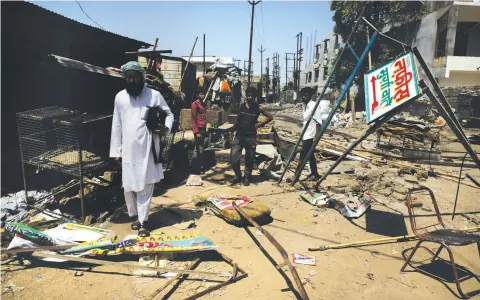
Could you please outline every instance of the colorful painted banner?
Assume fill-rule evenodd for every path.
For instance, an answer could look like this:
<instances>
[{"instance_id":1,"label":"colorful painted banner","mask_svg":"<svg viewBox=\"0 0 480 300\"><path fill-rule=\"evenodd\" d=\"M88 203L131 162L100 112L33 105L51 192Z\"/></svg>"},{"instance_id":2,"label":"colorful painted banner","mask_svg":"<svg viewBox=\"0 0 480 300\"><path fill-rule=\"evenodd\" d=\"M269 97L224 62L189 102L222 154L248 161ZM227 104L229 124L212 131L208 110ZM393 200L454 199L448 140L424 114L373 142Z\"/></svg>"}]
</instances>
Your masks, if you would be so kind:
<instances>
[{"instance_id":1,"label":"colorful painted banner","mask_svg":"<svg viewBox=\"0 0 480 300\"><path fill-rule=\"evenodd\" d=\"M415 63L413 53L410 52L400 57L395 60L365 74L364 82L365 88L366 114L367 123L371 123L396 107L405 103L419 95L420 91L418 85Z\"/></svg>"},{"instance_id":2,"label":"colorful painted banner","mask_svg":"<svg viewBox=\"0 0 480 300\"><path fill-rule=\"evenodd\" d=\"M252 202L252 201L249 197L245 196L239 196L241 195L236 196L216 195L212 196L207 200L210 202L214 205L220 210L225 209L234 209L232 204L233 202L240 207Z\"/></svg>"},{"instance_id":3,"label":"colorful painted banner","mask_svg":"<svg viewBox=\"0 0 480 300\"><path fill-rule=\"evenodd\" d=\"M132 254L149 254L171 252L188 252L209 250L213 250L218 248L215 244L203 236L201 235L182 235L178 236L152 236L143 238L138 236L136 239L127 239L113 244L107 248L97 249L92 249L87 253L91 255L109 255L107 256L117 255L125 253Z\"/></svg>"},{"instance_id":4,"label":"colorful painted banner","mask_svg":"<svg viewBox=\"0 0 480 300\"><path fill-rule=\"evenodd\" d=\"M35 243L39 245L46 246L50 246L54 245L54 240L48 235L40 231L34 229L25 225L18 223L8 223L5 227L5 231L11 233L20 237L24 239Z\"/></svg>"}]
</instances>

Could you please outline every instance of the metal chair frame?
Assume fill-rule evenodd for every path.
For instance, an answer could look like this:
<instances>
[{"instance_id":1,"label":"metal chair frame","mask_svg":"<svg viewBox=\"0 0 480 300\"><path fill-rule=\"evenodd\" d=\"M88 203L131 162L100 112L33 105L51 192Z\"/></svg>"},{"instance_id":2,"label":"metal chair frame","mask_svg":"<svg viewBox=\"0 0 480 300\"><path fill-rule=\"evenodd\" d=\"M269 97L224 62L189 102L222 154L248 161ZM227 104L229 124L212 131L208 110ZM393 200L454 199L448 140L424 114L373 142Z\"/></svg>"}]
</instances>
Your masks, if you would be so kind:
<instances>
[{"instance_id":1,"label":"metal chair frame","mask_svg":"<svg viewBox=\"0 0 480 300\"><path fill-rule=\"evenodd\" d=\"M446 249L449 255L451 265L457 289L459 293L463 298L468 299L469 297L461 289L457 268L462 270L470 274L480 283L479 277L470 271L456 265L453 253L450 248L450 245L465 246L476 243L477 245L480 257L480 236L463 232L457 232L453 229L448 228L443 222L437 203L436 199L431 189L422 186L422 187L412 189L406 194L407 206L412 230L419 239L408 258L404 256L406 261L401 269L401 272L405 272L407 265L409 265L418 272L417 268L410 264L411 260L422 243L427 242L431 242L440 244L440 248L434 254L429 248L421 247L431 253L433 257L431 261L434 262L437 258L443 249ZM421 191L426 191L428 192L433 203L438 223L420 228L417 228L416 218L413 205L412 195ZM467 235L471 235L471 240L466 240L462 242L450 240L447 238L440 238L431 233L440 233L443 231L452 234ZM436 230L428 231L427 228L435 227ZM442 228L438 229L437 230L437 226Z\"/></svg>"}]
</instances>

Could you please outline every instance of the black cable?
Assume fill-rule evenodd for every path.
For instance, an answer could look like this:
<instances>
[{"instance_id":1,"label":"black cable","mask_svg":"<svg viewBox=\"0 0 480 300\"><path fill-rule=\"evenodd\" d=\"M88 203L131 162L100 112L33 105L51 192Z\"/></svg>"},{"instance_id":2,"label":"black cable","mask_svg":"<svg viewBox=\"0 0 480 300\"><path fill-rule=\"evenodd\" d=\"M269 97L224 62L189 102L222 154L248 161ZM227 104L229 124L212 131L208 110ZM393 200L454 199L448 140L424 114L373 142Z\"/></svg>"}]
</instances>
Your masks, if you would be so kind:
<instances>
[{"instance_id":1,"label":"black cable","mask_svg":"<svg viewBox=\"0 0 480 300\"><path fill-rule=\"evenodd\" d=\"M456 197L455 201L454 208L452 216L452 220L454 219L456 211L457 206L457 202L459 193L460 184L462 172L465 159L468 154L469 153L466 153L463 158L459 175L457 188Z\"/></svg>"},{"instance_id":2,"label":"black cable","mask_svg":"<svg viewBox=\"0 0 480 300\"><path fill-rule=\"evenodd\" d=\"M75 1L78 5L83 13L93 22L101 28L101 29L106 30L105 28L104 28L91 18L83 9L81 5L78 1Z\"/></svg>"}]
</instances>

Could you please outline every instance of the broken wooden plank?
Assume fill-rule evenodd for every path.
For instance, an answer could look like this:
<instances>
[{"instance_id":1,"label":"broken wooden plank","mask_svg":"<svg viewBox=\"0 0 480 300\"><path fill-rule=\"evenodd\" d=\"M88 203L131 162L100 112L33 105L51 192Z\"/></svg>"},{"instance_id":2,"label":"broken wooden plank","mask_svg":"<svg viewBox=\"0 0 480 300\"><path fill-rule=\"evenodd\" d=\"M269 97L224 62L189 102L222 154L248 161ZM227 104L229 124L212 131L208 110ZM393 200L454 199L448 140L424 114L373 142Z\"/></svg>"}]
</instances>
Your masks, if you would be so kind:
<instances>
[{"instance_id":1,"label":"broken wooden plank","mask_svg":"<svg viewBox=\"0 0 480 300\"><path fill-rule=\"evenodd\" d=\"M242 210L234 201L232 204L239 214L247 220L254 226L262 233L267 237L267 238L275 247L280 253L285 263L288 267L290 272L291 272L302 299L308 300L309 298L304 288L300 278L295 268L292 264L289 259L288 254L284 249L275 239L272 235L271 235Z\"/></svg>"}]
</instances>

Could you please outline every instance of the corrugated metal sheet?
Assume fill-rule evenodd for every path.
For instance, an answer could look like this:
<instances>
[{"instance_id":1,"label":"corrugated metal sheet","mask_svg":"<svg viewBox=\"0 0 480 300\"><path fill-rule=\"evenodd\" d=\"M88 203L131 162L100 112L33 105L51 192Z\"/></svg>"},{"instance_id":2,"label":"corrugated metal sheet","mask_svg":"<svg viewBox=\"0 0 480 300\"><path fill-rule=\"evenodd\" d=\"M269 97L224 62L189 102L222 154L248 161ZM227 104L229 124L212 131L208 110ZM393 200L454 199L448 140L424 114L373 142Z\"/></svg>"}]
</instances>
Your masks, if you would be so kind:
<instances>
[{"instance_id":1,"label":"corrugated metal sheet","mask_svg":"<svg viewBox=\"0 0 480 300\"><path fill-rule=\"evenodd\" d=\"M148 47L152 47L154 45L141 41L128 37L117 34L110 31L104 30L100 28L87 24L72 19L62 15L55 12L42 7L34 3L30 2L24 2L24 3L35 6L52 14L57 15L70 20L77 23L102 31L106 32L113 35L128 39L134 41L144 44L144 48Z\"/></svg>"},{"instance_id":2,"label":"corrugated metal sheet","mask_svg":"<svg viewBox=\"0 0 480 300\"><path fill-rule=\"evenodd\" d=\"M86 63L79 61L51 54L50 56L54 58L61 66L74 68L90 72L92 72L115 77L124 78L123 74L121 73L114 72L107 69Z\"/></svg>"}]
</instances>

